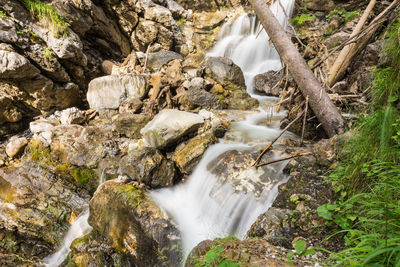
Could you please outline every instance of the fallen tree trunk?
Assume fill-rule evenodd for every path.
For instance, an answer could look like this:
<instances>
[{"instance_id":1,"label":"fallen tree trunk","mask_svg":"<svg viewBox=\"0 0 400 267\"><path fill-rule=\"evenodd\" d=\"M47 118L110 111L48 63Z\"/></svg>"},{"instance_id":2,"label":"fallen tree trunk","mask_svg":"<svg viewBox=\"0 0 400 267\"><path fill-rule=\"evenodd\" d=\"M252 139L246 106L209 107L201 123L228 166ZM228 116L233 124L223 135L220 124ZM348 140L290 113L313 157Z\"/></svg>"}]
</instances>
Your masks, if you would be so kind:
<instances>
[{"instance_id":1,"label":"fallen tree trunk","mask_svg":"<svg viewBox=\"0 0 400 267\"><path fill-rule=\"evenodd\" d=\"M322 86L316 78L305 61L289 38L284 30L267 5L263 0L249 0L253 7L259 19L274 45L282 60L288 67L288 68L304 97L309 97L309 104L328 136L331 136L342 133L344 129L344 123L340 113L336 106L335 106Z\"/></svg>"}]
</instances>

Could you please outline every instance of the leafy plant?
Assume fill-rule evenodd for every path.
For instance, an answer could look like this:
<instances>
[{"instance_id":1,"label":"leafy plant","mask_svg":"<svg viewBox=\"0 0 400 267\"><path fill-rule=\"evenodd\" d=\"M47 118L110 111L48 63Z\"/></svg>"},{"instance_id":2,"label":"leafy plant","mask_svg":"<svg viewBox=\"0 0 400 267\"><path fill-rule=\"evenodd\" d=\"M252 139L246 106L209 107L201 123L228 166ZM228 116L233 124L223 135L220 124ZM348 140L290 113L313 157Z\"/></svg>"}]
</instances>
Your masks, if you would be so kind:
<instances>
[{"instance_id":1,"label":"leafy plant","mask_svg":"<svg viewBox=\"0 0 400 267\"><path fill-rule=\"evenodd\" d=\"M48 60L50 61L54 60L54 55L53 51L48 48L45 48L43 52L43 57Z\"/></svg>"},{"instance_id":2,"label":"leafy plant","mask_svg":"<svg viewBox=\"0 0 400 267\"><path fill-rule=\"evenodd\" d=\"M0 10L0 19L2 19L7 16L6 12L2 10Z\"/></svg>"},{"instance_id":3,"label":"leafy plant","mask_svg":"<svg viewBox=\"0 0 400 267\"><path fill-rule=\"evenodd\" d=\"M290 252L286 255L289 260L293 259L295 256L300 257L309 255L315 253L315 250L311 248L307 248L307 243L306 241L302 239L298 239L295 243L294 247L295 251L296 252ZM294 262L289 261L288 263L290 264Z\"/></svg>"},{"instance_id":4,"label":"leafy plant","mask_svg":"<svg viewBox=\"0 0 400 267\"><path fill-rule=\"evenodd\" d=\"M298 28L299 28L307 24L313 24L311 23L315 22L316 18L314 15L305 14L301 14L300 16L295 17L291 19L291 23Z\"/></svg>"},{"instance_id":5,"label":"leafy plant","mask_svg":"<svg viewBox=\"0 0 400 267\"><path fill-rule=\"evenodd\" d=\"M397 37L397 31L400 26L399 19L387 34L388 38L385 43L385 48L390 64L384 67L375 69L373 73L374 79L370 96L369 114L362 119L352 134L351 139L344 143L340 155L341 163L329 177L334 187L338 197L336 204L324 204L317 209L318 215L325 219L327 224L334 226L340 229L336 234L344 235L345 249L336 253L332 253L328 266L400 266L400 120L399 116L400 72L400 49Z\"/></svg>"},{"instance_id":6,"label":"leafy plant","mask_svg":"<svg viewBox=\"0 0 400 267\"><path fill-rule=\"evenodd\" d=\"M31 13L41 21L46 24L52 29L55 36L58 37L64 37L67 35L67 31L69 24L64 21L54 9L52 6L46 4L41 1L37 0L20 0Z\"/></svg>"}]
</instances>

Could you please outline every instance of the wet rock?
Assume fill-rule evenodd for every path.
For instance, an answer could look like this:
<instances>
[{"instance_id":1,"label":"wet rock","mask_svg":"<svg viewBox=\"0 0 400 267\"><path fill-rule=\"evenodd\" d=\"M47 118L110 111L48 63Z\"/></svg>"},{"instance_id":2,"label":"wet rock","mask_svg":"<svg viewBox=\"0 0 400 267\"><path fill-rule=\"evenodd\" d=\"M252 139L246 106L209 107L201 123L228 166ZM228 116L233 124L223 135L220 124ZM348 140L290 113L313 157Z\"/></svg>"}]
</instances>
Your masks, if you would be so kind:
<instances>
[{"instance_id":1,"label":"wet rock","mask_svg":"<svg viewBox=\"0 0 400 267\"><path fill-rule=\"evenodd\" d=\"M195 131L204 123L204 119L200 116L193 113L176 110L168 109L164 109L153 118L141 131L146 145L152 147L161 148L165 148L174 144L181 138Z\"/></svg>"},{"instance_id":2,"label":"wet rock","mask_svg":"<svg viewBox=\"0 0 400 267\"><path fill-rule=\"evenodd\" d=\"M11 138L6 147L6 151L7 155L11 158L13 158L21 154L22 154L23 150L28 143L28 140L24 137L14 137L12 138Z\"/></svg>"},{"instance_id":3,"label":"wet rock","mask_svg":"<svg viewBox=\"0 0 400 267\"><path fill-rule=\"evenodd\" d=\"M217 139L212 131L210 131L203 134L197 136L191 139L186 142L179 145L176 149L174 155L172 159L183 174L188 174L194 169L197 164L201 159L206 150L209 146L217 141Z\"/></svg>"},{"instance_id":4,"label":"wet rock","mask_svg":"<svg viewBox=\"0 0 400 267\"><path fill-rule=\"evenodd\" d=\"M27 160L13 166L0 168L0 212L2 215L0 221L0 248L2 255L8 255L12 256L10 266L17 266L25 264L24 260L28 260L33 263L37 262L42 258L55 250L61 243L65 234L69 227L68 221L72 213L79 214L83 209L89 199L89 195L87 191L76 187L77 186L64 176L56 174L40 167Z\"/></svg>"},{"instance_id":5,"label":"wet rock","mask_svg":"<svg viewBox=\"0 0 400 267\"><path fill-rule=\"evenodd\" d=\"M0 79L12 79L31 78L36 76L41 72L37 68L30 63L25 57L15 52L11 52L2 50L0 50Z\"/></svg>"},{"instance_id":6,"label":"wet rock","mask_svg":"<svg viewBox=\"0 0 400 267\"><path fill-rule=\"evenodd\" d=\"M236 109L247 110L258 106L258 101L250 97L246 91L243 74L240 68L229 59L222 57L210 57L206 59L205 70L206 77L210 78L216 82L209 92L213 94L226 104L229 109Z\"/></svg>"},{"instance_id":7,"label":"wet rock","mask_svg":"<svg viewBox=\"0 0 400 267\"><path fill-rule=\"evenodd\" d=\"M224 107L225 105L214 95L208 92L203 89L189 89L186 93L185 97L182 101L182 104L185 106L187 110L192 110L196 108L216 109L220 109Z\"/></svg>"},{"instance_id":8,"label":"wet rock","mask_svg":"<svg viewBox=\"0 0 400 267\"><path fill-rule=\"evenodd\" d=\"M279 81L281 77L282 74L280 72L270 71L265 73L256 75L254 79L254 88L256 91L264 93L269 96L279 96L280 92L283 89L279 86L275 86Z\"/></svg>"},{"instance_id":9,"label":"wet rock","mask_svg":"<svg viewBox=\"0 0 400 267\"><path fill-rule=\"evenodd\" d=\"M82 111L75 107L73 107L64 110L60 112L56 112L56 116L59 115L60 120L61 124L81 124L85 122L86 120L86 113L83 111Z\"/></svg>"},{"instance_id":10,"label":"wet rock","mask_svg":"<svg viewBox=\"0 0 400 267\"><path fill-rule=\"evenodd\" d=\"M173 266L181 260L180 249L180 239L179 232L171 222L165 218L162 212L148 197L145 191L132 184L126 184L118 179L105 182L98 188L90 202L90 211L89 224L97 231L107 239L108 243L118 250L123 252L133 258L134 264L140 266Z\"/></svg>"},{"instance_id":11,"label":"wet rock","mask_svg":"<svg viewBox=\"0 0 400 267\"><path fill-rule=\"evenodd\" d=\"M120 160L118 173L128 176L131 180L143 183L152 188L156 188L172 186L176 177L176 173L174 165L172 162L167 160L157 149L153 148L144 147L130 152Z\"/></svg>"},{"instance_id":12,"label":"wet rock","mask_svg":"<svg viewBox=\"0 0 400 267\"><path fill-rule=\"evenodd\" d=\"M250 167L253 163L257 156L256 153L245 152L243 151L231 150L233 151L228 151L222 154L209 163L207 167L210 172L217 176L221 184L229 183L235 191L239 192L252 193L256 198L260 198L264 190L270 190L282 178L278 174L279 171L283 169L286 164L284 163L272 164L262 167L257 168L253 167ZM277 155L269 154L268 158L272 160ZM219 194L219 188L215 188L213 194Z\"/></svg>"},{"instance_id":13,"label":"wet rock","mask_svg":"<svg viewBox=\"0 0 400 267\"><path fill-rule=\"evenodd\" d=\"M239 89L245 87L245 82L243 74L241 70L231 59L222 57L210 57L206 59L205 68L206 66L205 72L207 76L209 76L223 86L229 88L227 89L232 90Z\"/></svg>"},{"instance_id":14,"label":"wet rock","mask_svg":"<svg viewBox=\"0 0 400 267\"><path fill-rule=\"evenodd\" d=\"M133 259L127 255L108 244L106 239L96 231L92 230L89 234L77 239L73 241L70 247L71 251L65 260L60 266L93 266L91 265L100 266L129 266L135 263Z\"/></svg>"},{"instance_id":15,"label":"wet rock","mask_svg":"<svg viewBox=\"0 0 400 267\"><path fill-rule=\"evenodd\" d=\"M150 53L148 57L148 61L147 65L151 70L156 71L160 70L162 66L166 65L169 62L173 60L178 59L182 60L183 58L181 55L175 52L171 51L159 51L161 52Z\"/></svg>"},{"instance_id":16,"label":"wet rock","mask_svg":"<svg viewBox=\"0 0 400 267\"><path fill-rule=\"evenodd\" d=\"M291 248L291 242L292 238L288 234L290 230L288 222L288 219L290 215L290 210L279 209L277 208L271 207L268 211L258 217L251 227L247 234L250 237L261 237L267 240L271 244L277 246L282 246L287 248Z\"/></svg>"},{"instance_id":17,"label":"wet rock","mask_svg":"<svg viewBox=\"0 0 400 267\"><path fill-rule=\"evenodd\" d=\"M151 119L149 116L141 114L123 113L115 115L112 119L115 126L115 130L120 134L129 138L134 138L138 139L142 137L140 132L141 130Z\"/></svg>"},{"instance_id":18,"label":"wet rock","mask_svg":"<svg viewBox=\"0 0 400 267\"><path fill-rule=\"evenodd\" d=\"M144 76L136 75L125 75L123 76L106 76L94 79L89 83L89 87L87 95L87 99L91 108L96 110L107 109L118 109L121 103L127 99L141 99L147 94L146 87L146 81Z\"/></svg>"}]
</instances>

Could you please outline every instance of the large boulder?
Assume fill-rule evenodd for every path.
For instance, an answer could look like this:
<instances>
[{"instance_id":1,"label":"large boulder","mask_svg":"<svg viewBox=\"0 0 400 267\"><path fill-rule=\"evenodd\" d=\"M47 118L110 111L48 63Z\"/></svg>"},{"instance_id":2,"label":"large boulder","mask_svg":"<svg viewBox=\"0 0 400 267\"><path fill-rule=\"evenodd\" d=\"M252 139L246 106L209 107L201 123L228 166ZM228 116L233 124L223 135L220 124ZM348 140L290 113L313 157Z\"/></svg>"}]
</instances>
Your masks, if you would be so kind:
<instances>
[{"instance_id":1,"label":"large boulder","mask_svg":"<svg viewBox=\"0 0 400 267\"><path fill-rule=\"evenodd\" d=\"M241 89L245 86L245 82L243 73L239 66L236 65L231 59L223 57L210 57L206 59L205 65L206 69L205 70L207 76L209 76L224 87L228 87L230 90Z\"/></svg>"},{"instance_id":2,"label":"large boulder","mask_svg":"<svg viewBox=\"0 0 400 267\"><path fill-rule=\"evenodd\" d=\"M86 190L79 188L65 176L40 167L28 160L24 160L13 166L0 168L0 241L1 261L3 266L21 266L27 262L36 263L61 245L64 235L69 227L69 220L83 211L90 197ZM30 155L35 156L35 150L31 150Z\"/></svg>"},{"instance_id":3,"label":"large boulder","mask_svg":"<svg viewBox=\"0 0 400 267\"><path fill-rule=\"evenodd\" d=\"M201 159L207 148L212 144L217 142L217 139L214 134L212 130L192 138L186 142L179 145L176 149L174 155L172 159L183 174L188 174L194 169L197 164Z\"/></svg>"},{"instance_id":4,"label":"large boulder","mask_svg":"<svg viewBox=\"0 0 400 267\"><path fill-rule=\"evenodd\" d=\"M89 224L97 231L107 239L108 243L118 250L130 256L133 260L133 264L139 266L176 266L181 259L180 250L181 241L179 231L164 215L162 211L151 201L144 190L139 188L133 184L123 182L122 179L108 181L102 184L95 193L90 202L90 209Z\"/></svg>"},{"instance_id":5,"label":"large boulder","mask_svg":"<svg viewBox=\"0 0 400 267\"><path fill-rule=\"evenodd\" d=\"M145 141L145 145L152 147L161 148L165 148L174 144L181 138L197 130L204 122L204 118L201 116L193 113L182 111L170 109L164 109L153 118L141 131L142 134Z\"/></svg>"},{"instance_id":6,"label":"large boulder","mask_svg":"<svg viewBox=\"0 0 400 267\"><path fill-rule=\"evenodd\" d=\"M256 198L260 198L264 190L271 190L273 186L283 178L280 174L280 171L285 167L286 163L277 163L257 168L253 167L250 167L253 163L257 156L257 153L244 152L244 151L231 150L222 154L209 163L207 167L210 172L217 176L221 184L229 183L234 191L241 192L252 193ZM277 156L270 152L267 156L271 160ZM215 188L212 194L219 195L219 188Z\"/></svg>"},{"instance_id":7,"label":"large boulder","mask_svg":"<svg viewBox=\"0 0 400 267\"><path fill-rule=\"evenodd\" d=\"M119 168L118 173L128 176L131 180L143 183L152 188L156 188L172 186L176 177L176 171L173 162L168 160L155 148L144 147L131 151L119 161Z\"/></svg>"},{"instance_id":8,"label":"large boulder","mask_svg":"<svg viewBox=\"0 0 400 267\"><path fill-rule=\"evenodd\" d=\"M147 94L146 87L146 80L144 76L138 75L133 75L115 76L109 75L111 76L105 76L92 80L89 84L89 88L87 94L87 99L89 103L90 108L97 110L106 109L118 109L121 103L127 99L133 98L136 99L141 99Z\"/></svg>"},{"instance_id":9,"label":"large boulder","mask_svg":"<svg viewBox=\"0 0 400 267\"><path fill-rule=\"evenodd\" d=\"M215 84L210 92L227 104L229 109L239 109L244 110L251 109L258 106L258 101L250 97L250 96L246 91L246 87L243 73L240 68L240 67L233 63L231 59L223 57L208 57L205 63L205 76L215 81Z\"/></svg>"}]
</instances>

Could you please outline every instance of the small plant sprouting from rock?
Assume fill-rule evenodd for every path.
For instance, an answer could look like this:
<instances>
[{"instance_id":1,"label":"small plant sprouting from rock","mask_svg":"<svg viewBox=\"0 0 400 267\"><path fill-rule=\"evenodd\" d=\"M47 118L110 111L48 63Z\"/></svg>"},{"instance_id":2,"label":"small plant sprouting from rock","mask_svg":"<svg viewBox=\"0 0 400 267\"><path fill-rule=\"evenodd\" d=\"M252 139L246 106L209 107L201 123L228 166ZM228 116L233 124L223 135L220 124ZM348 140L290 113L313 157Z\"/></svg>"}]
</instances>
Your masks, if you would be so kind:
<instances>
[{"instance_id":1,"label":"small plant sprouting from rock","mask_svg":"<svg viewBox=\"0 0 400 267\"><path fill-rule=\"evenodd\" d=\"M45 48L43 52L43 58L49 61L53 61L54 59L54 53L49 48Z\"/></svg>"},{"instance_id":2,"label":"small plant sprouting from rock","mask_svg":"<svg viewBox=\"0 0 400 267\"><path fill-rule=\"evenodd\" d=\"M2 18L7 17L7 14L5 13L6 12L0 9L0 19L4 19Z\"/></svg>"},{"instance_id":3,"label":"small plant sprouting from rock","mask_svg":"<svg viewBox=\"0 0 400 267\"><path fill-rule=\"evenodd\" d=\"M67 31L69 24L62 19L52 6L45 4L38 0L21 0L25 6L30 12L33 16L37 17L40 21L50 27L56 37L64 37L67 35Z\"/></svg>"}]
</instances>

